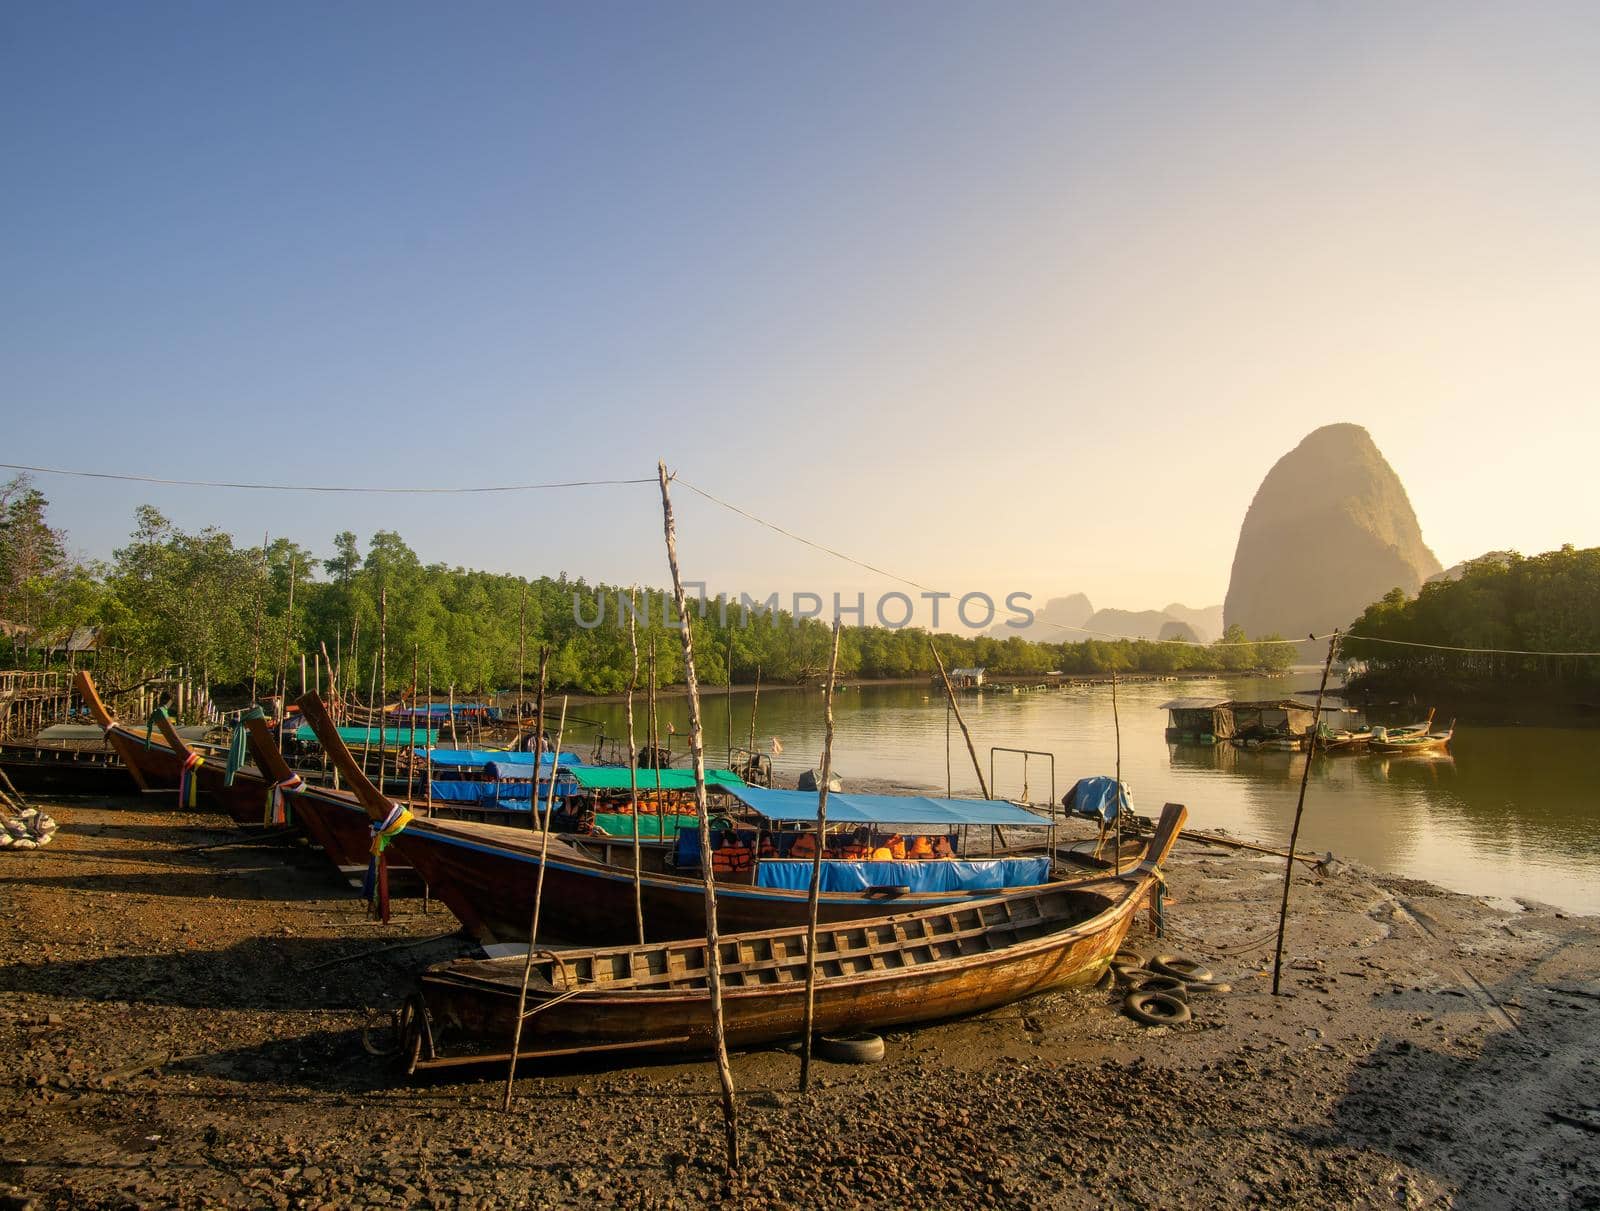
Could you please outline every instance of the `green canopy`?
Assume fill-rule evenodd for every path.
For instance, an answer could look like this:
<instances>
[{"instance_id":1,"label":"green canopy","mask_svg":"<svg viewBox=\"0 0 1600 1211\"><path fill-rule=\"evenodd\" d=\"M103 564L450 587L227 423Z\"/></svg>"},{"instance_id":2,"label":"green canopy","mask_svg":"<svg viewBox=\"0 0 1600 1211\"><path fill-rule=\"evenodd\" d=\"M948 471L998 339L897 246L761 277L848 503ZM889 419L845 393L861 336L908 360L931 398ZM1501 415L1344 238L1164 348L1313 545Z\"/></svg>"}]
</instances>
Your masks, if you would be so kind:
<instances>
[{"instance_id":1,"label":"green canopy","mask_svg":"<svg viewBox=\"0 0 1600 1211\"><path fill-rule=\"evenodd\" d=\"M699 815L672 815L663 817L640 813L639 819L639 832L641 839L657 839L664 836L675 836L678 829L697 827ZM610 838L631 840L633 833L633 817L625 813L596 813L595 818L596 829Z\"/></svg>"},{"instance_id":2,"label":"green canopy","mask_svg":"<svg viewBox=\"0 0 1600 1211\"><path fill-rule=\"evenodd\" d=\"M413 740L420 745L433 745L438 739L439 731L422 728L413 729L408 726L399 728L353 727L340 726L335 730L347 747L374 745L401 747L409 745ZM318 744L317 737L308 725L302 725L293 732L294 739L304 744Z\"/></svg>"},{"instance_id":3,"label":"green canopy","mask_svg":"<svg viewBox=\"0 0 1600 1211\"><path fill-rule=\"evenodd\" d=\"M558 781L573 781L583 790L630 790L630 772L627 767L609 766L562 766L558 775ZM695 782L693 772L688 770L668 769L659 771L661 789L677 791L694 790ZM745 785L738 776L727 770L707 769L705 777L708 787L737 787ZM640 794L653 793L657 785L657 771L650 769L638 769L635 775Z\"/></svg>"}]
</instances>

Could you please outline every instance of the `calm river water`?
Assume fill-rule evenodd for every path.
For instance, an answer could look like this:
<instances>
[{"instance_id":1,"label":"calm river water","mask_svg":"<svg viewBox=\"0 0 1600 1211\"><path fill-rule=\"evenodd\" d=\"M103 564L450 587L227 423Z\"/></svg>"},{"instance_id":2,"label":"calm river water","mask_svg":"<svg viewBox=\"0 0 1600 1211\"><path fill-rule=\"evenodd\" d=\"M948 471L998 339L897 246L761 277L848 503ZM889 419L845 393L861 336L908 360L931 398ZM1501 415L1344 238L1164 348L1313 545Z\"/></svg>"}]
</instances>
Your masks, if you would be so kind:
<instances>
[{"instance_id":1,"label":"calm river water","mask_svg":"<svg viewBox=\"0 0 1600 1211\"><path fill-rule=\"evenodd\" d=\"M1377 868L1491 898L1529 897L1577 912L1600 913L1600 805L1591 758L1600 743L1600 729L1460 725L1447 758L1314 757L1300 848L1328 852ZM1153 816L1167 800L1186 804L1192 825L1280 846L1287 842L1306 755L1170 746L1163 737L1167 719L1159 704L1179 695L1264 699L1281 697L1316 680L1313 672L1286 679L1229 679L1124 685L1119 689L1123 773L1139 813ZM987 773L991 745L1053 752L1057 800L1079 776L1113 773L1116 745L1110 687L1099 686L1034 692L988 691L962 696L961 705ZM842 691L836 699L835 767L849 788L851 778L887 780L913 790L946 787L946 709L942 694L920 686L867 686ZM778 785L793 786L796 774L819 761L823 734L821 691L763 689L757 722L759 747L770 753L772 736L780 738L784 752L774 760ZM705 695L708 759L717 766L726 760L728 714L722 694ZM951 729L952 793L975 796L978 787L958 729ZM1016 798L1023 789L1022 758L997 753L993 791ZM661 704L662 727L676 727L675 752L686 748L688 702L680 697ZM584 705L573 714L603 722L608 736L626 734L622 706ZM1050 793L1049 761L1035 756L1027 765L1029 797L1042 804ZM732 696L735 745L749 739L751 695ZM580 745L594 733L576 733Z\"/></svg>"}]
</instances>

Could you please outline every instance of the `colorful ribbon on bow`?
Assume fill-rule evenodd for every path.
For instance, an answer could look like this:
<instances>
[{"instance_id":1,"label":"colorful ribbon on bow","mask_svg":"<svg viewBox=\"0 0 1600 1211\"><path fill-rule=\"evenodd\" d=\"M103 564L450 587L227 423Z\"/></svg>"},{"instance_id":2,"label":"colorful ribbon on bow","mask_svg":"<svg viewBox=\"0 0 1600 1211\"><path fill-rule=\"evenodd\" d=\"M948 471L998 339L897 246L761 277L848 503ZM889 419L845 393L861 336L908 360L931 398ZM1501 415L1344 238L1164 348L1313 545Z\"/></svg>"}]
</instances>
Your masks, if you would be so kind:
<instances>
[{"instance_id":1,"label":"colorful ribbon on bow","mask_svg":"<svg viewBox=\"0 0 1600 1211\"><path fill-rule=\"evenodd\" d=\"M391 805L391 809L384 819L369 826L372 837L369 864L363 887L364 898L373 906L384 923L388 923L389 913L387 870L384 852L392 841L413 819L413 812L398 803Z\"/></svg>"},{"instance_id":2,"label":"colorful ribbon on bow","mask_svg":"<svg viewBox=\"0 0 1600 1211\"><path fill-rule=\"evenodd\" d=\"M269 788L263 820L265 825L287 825L292 823L292 810L286 796L300 792L303 788L303 779L296 773L281 782L275 783Z\"/></svg>"},{"instance_id":3,"label":"colorful ribbon on bow","mask_svg":"<svg viewBox=\"0 0 1600 1211\"><path fill-rule=\"evenodd\" d=\"M204 763L204 758L192 751L185 756L179 775L178 790L178 802L180 807L193 808L198 807L199 783L197 771Z\"/></svg>"}]
</instances>

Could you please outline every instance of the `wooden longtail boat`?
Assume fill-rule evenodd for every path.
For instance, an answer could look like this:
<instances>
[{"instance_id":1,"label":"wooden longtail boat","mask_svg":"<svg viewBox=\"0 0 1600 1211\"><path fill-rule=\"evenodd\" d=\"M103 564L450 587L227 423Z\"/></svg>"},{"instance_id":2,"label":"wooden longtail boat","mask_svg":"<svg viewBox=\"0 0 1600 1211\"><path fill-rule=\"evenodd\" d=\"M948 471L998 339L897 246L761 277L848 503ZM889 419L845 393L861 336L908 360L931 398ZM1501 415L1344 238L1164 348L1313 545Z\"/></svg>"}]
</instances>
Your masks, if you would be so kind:
<instances>
[{"instance_id":1,"label":"wooden longtail boat","mask_svg":"<svg viewBox=\"0 0 1600 1211\"><path fill-rule=\"evenodd\" d=\"M1144 863L1122 876L1071 884L1056 883L961 904L823 927L818 931L815 1028L821 1031L875 1030L968 1015L1049 991L1091 984L1100 978L1128 932L1137 911L1159 884L1159 871L1187 816L1182 805L1168 804ZM536 952L519 1060L628 1051L700 1052L710 1048L711 1036L705 941ZM403 1017L402 1053L411 1071L511 1058L505 1049L516 1019L525 958L512 957L444 963L425 971ZM795 1037L803 1027L806 926L722 936L723 1008L729 1045L750 1047Z\"/></svg>"},{"instance_id":2,"label":"wooden longtail boat","mask_svg":"<svg viewBox=\"0 0 1600 1211\"><path fill-rule=\"evenodd\" d=\"M191 764L190 772L197 784L199 804L223 811L239 824L258 825L262 822L268 788L264 777L236 776L231 786L226 783L224 760L215 753L209 756L196 752L180 735L166 712L153 712L151 733L147 736L119 722L102 700L88 671L78 670L74 685L94 720L104 729L106 741L116 752L143 793L156 793L172 788L175 792L182 782L186 764Z\"/></svg>"},{"instance_id":3,"label":"wooden longtail boat","mask_svg":"<svg viewBox=\"0 0 1600 1211\"><path fill-rule=\"evenodd\" d=\"M1389 733L1381 737L1375 735L1367 748L1374 754L1397 755L1438 753L1446 750L1453 736L1454 724L1453 719L1450 725L1444 732L1410 732L1400 735Z\"/></svg>"},{"instance_id":4,"label":"wooden longtail boat","mask_svg":"<svg viewBox=\"0 0 1600 1211\"><path fill-rule=\"evenodd\" d=\"M0 770L20 792L27 794L102 796L138 794L139 787L114 750L108 747L17 742L0 743Z\"/></svg>"},{"instance_id":5,"label":"wooden longtail boat","mask_svg":"<svg viewBox=\"0 0 1600 1211\"><path fill-rule=\"evenodd\" d=\"M481 943L526 942L543 848L545 867L541 935L565 941L622 942L637 939L631 841L551 835L547 844L542 830L418 817L393 839L392 846ZM808 891L801 889L755 886L746 871L743 879L719 879L717 894L719 920L730 932L772 929L798 924L806 919ZM659 941L699 936L705 932L703 881L660 871L644 871L640 891L646 935ZM818 919L826 923L879 917L888 909L941 908L993 895L993 891L908 892L897 886L846 892L822 892ZM341 741L318 695L308 693L298 705L364 809L368 822L384 819L393 805L370 783ZM312 787L303 796L321 803L339 802L349 810L349 800Z\"/></svg>"}]
</instances>

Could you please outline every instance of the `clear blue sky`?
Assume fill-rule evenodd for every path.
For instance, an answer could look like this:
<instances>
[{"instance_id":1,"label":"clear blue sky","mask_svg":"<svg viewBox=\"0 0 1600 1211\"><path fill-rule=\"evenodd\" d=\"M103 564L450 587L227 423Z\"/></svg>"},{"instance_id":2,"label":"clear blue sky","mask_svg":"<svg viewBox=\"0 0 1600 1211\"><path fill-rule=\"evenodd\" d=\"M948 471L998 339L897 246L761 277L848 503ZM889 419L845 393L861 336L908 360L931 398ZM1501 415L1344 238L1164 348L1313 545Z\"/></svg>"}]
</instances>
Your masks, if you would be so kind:
<instances>
[{"instance_id":1,"label":"clear blue sky","mask_svg":"<svg viewBox=\"0 0 1600 1211\"><path fill-rule=\"evenodd\" d=\"M1491 548L1600 543L1600 508L1589 482L1600 426L1600 28L1593 5L1351 4L351 5L9 4L0 15L0 366L3 460L180 477L444 485L651 474L657 457L754 511L923 581L958 589L1088 591L1098 606L1220 601L1243 509L1270 464L1318 423L1365 423L1408 485L1426 537L1446 564ZM509 571L661 582L660 520L649 488L434 500L234 494L42 479L57 518L85 554L108 555L146 500L191 528L213 521L254 542L265 529L325 551L334 531L398 528L425 558ZM885 586L692 499L680 500L687 571L736 590Z\"/></svg>"}]
</instances>

